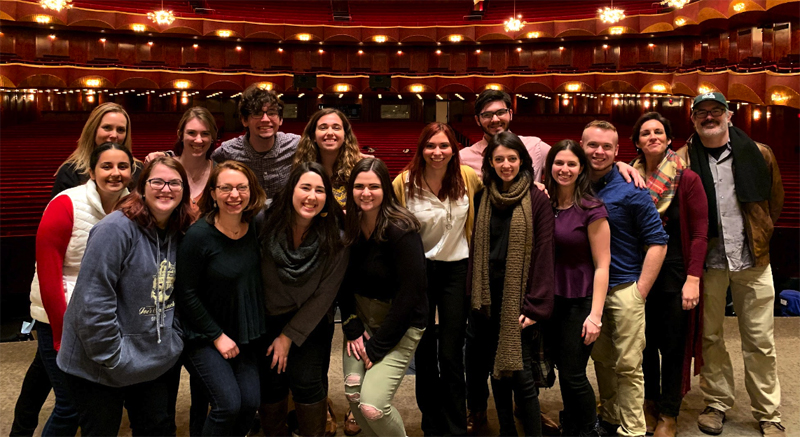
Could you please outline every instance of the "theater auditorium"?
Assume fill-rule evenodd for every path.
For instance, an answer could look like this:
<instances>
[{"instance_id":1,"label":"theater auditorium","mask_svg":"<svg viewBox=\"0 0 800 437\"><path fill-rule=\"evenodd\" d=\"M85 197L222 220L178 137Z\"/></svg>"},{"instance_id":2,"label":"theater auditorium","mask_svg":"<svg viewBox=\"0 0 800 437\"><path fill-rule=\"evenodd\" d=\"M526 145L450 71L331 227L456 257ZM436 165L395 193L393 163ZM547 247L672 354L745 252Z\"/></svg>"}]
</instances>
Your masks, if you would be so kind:
<instances>
[{"instance_id":1,"label":"theater auditorium","mask_svg":"<svg viewBox=\"0 0 800 437\"><path fill-rule=\"evenodd\" d=\"M553 145L565 139L580 141L585 125L599 119L615 125L620 143L616 161L630 163L640 153L631 138L637 118L654 110L671 122L673 151L682 148L694 133L695 97L721 92L732 115L730 123L773 151L785 197L768 247L774 287L774 344L780 381L782 421L788 435L800 435L799 319L780 294L800 286L800 0L291 0L1 0L0 7L0 305L0 434L10 434L23 381L37 349L37 340L29 328L31 283L37 258L37 229L51 199L56 172L73 152L92 111L109 102L121 105L129 119L127 130L133 157L144 162L152 152L173 151L183 114L193 106L208 109L218 129L213 149L248 132L239 108L244 92L255 87L271 93L283 103L278 131L302 136L310 119L319 109L334 108L347 117L361 153L384 161L393 180L414 160L420 133L431 122L448 124L461 150L491 136L480 121L476 100L489 89L510 95L511 131ZM761 435L748 400L739 325L729 291L724 324L725 340L734 371L736 403L726 414L724 436ZM337 315L326 387L336 435L344 435L349 417L342 363L342 319ZM415 364L413 360L392 402L402 416L407 435L423 435L423 419L415 394ZM677 432L682 436L702 436L696 421L706 406L698 375L693 374L678 417ZM190 435L190 395L188 372L183 369L175 416L177 435ZM538 393L542 415L557 427L563 405L559 383ZM472 435L498 435L500 426L494 400L490 399L484 428ZM52 392L41 407L35 434L40 436L56 400ZM597 393L594 365L590 359L586 374ZM128 416L124 414L119 435L131 435ZM255 426L253 435L265 435Z\"/></svg>"}]
</instances>

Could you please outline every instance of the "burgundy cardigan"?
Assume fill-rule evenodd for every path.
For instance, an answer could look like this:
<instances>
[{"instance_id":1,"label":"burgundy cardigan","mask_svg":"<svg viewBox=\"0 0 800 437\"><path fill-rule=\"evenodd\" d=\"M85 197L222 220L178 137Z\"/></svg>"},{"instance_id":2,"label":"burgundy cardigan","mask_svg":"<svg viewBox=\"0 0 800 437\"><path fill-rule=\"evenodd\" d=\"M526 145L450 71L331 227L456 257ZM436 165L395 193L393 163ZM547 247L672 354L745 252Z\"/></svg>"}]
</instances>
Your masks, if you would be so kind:
<instances>
[{"instance_id":1,"label":"burgundy cardigan","mask_svg":"<svg viewBox=\"0 0 800 437\"><path fill-rule=\"evenodd\" d=\"M691 388L691 379L693 375L698 375L704 363L702 352L703 322L703 272L707 248L708 212L708 201L699 175L688 169L684 169L680 178L678 190L682 253L686 274L700 277L699 294L700 298L697 306L689 312L682 376L682 395L688 393ZM694 358L694 371L692 374L692 358Z\"/></svg>"}]
</instances>

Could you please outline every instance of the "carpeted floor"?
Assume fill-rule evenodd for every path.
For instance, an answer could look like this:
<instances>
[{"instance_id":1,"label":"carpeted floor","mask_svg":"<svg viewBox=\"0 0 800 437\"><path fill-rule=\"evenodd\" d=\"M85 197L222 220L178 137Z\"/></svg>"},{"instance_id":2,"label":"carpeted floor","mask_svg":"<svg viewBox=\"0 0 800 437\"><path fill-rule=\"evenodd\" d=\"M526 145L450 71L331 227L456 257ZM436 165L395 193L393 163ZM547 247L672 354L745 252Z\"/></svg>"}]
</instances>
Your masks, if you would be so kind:
<instances>
[{"instance_id":1,"label":"carpeted floor","mask_svg":"<svg viewBox=\"0 0 800 437\"><path fill-rule=\"evenodd\" d=\"M800 436L800 372L797 364L800 360L800 318L778 318L775 333L778 352L778 366L782 392L782 420L787 429L787 436ZM24 374L35 351L36 342L0 343L0 435L8 435L13 417L14 406ZM736 319L728 317L725 322L726 344L731 356L735 373L737 405L728 413L723 436L760 436L760 431L750 412L748 399L744 386L740 339ZM337 328L329 375L332 400L339 424L338 435L342 435L342 421L348 405L343 394L343 379L341 371L341 331ZM409 436L421 436L419 411L414 397L414 376L406 376L395 398L395 405L402 414ZM684 436L705 436L696 428L696 419L703 406L702 395L697 387L697 377L693 381L693 389L685 398L679 420L679 435ZM178 420L178 435L188 435L188 415L189 407L188 376L184 371L177 408ZM556 419L561 406L560 393L557 383L553 389L545 390L540 394L540 402L547 415ZM490 403L489 426L482 432L487 435L497 435L496 413ZM52 407L52 393L40 414L40 426L37 430L37 437L41 432L41 426L46 420ZM131 434L125 417L119 434L127 436ZM591 362L588 371L592 384L597 387Z\"/></svg>"}]
</instances>

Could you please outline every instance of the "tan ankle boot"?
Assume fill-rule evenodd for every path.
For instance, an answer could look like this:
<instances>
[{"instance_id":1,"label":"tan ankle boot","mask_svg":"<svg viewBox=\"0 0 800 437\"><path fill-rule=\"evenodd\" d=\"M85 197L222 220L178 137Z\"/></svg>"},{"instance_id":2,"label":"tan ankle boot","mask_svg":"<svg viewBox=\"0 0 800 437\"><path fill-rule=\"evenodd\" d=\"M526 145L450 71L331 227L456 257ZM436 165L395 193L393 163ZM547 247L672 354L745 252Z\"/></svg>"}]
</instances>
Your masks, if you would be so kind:
<instances>
[{"instance_id":1,"label":"tan ankle boot","mask_svg":"<svg viewBox=\"0 0 800 437\"><path fill-rule=\"evenodd\" d=\"M672 417L663 415L659 415L658 420L656 427L654 431L653 437L675 437L677 432L677 422L675 417Z\"/></svg>"}]
</instances>

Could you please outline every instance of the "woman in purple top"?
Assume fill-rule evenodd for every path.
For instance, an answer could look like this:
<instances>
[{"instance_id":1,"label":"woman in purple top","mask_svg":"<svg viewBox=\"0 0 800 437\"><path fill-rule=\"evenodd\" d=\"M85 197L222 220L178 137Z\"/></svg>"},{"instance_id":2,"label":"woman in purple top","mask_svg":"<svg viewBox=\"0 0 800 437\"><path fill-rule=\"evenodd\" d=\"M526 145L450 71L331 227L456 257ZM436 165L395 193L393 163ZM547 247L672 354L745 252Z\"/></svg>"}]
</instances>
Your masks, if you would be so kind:
<instances>
[{"instance_id":1,"label":"woman in purple top","mask_svg":"<svg viewBox=\"0 0 800 437\"><path fill-rule=\"evenodd\" d=\"M554 145L546 156L545 183L550 194L555 216L555 306L548 333L552 353L558 369L564 409L561 415L563 435L591 435L596 419L595 395L586 375L586 369L593 343L599 337L604 301L607 293L610 258L610 232L605 205L591 194L586 156L579 144L572 140L562 140Z\"/></svg>"}]
</instances>

